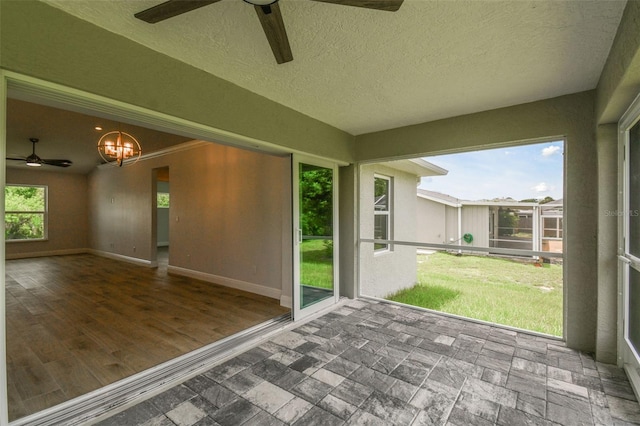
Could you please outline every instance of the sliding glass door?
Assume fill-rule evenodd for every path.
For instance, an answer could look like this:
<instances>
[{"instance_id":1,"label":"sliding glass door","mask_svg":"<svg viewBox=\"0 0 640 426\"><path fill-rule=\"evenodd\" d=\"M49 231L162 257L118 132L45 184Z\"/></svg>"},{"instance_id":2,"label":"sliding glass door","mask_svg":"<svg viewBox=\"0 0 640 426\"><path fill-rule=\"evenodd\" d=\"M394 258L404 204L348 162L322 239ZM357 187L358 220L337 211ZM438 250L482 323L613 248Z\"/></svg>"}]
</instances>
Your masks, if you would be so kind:
<instances>
[{"instance_id":1,"label":"sliding glass door","mask_svg":"<svg viewBox=\"0 0 640 426\"><path fill-rule=\"evenodd\" d=\"M295 156L293 165L294 217L294 286L293 293L294 319L297 320L337 302L339 295L337 278L338 274L337 207L337 168L335 164L314 159Z\"/></svg>"},{"instance_id":2,"label":"sliding glass door","mask_svg":"<svg viewBox=\"0 0 640 426\"><path fill-rule=\"evenodd\" d=\"M622 184L622 215L619 215L621 222L621 260L623 333L620 350L625 369L636 390L640 390L640 96L633 105L629 112L621 122L620 129L623 165L621 169L623 173Z\"/></svg>"}]
</instances>

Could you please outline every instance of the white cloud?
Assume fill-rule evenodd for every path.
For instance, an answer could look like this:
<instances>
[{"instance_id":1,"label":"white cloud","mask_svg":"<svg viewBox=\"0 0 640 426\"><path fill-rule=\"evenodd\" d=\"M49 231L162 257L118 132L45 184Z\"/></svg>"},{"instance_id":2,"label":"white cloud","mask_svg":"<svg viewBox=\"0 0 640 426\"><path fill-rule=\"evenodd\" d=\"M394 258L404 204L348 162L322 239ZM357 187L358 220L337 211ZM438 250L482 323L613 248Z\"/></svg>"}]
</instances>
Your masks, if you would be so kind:
<instances>
[{"instance_id":1,"label":"white cloud","mask_svg":"<svg viewBox=\"0 0 640 426\"><path fill-rule=\"evenodd\" d=\"M556 145L552 145L542 149L542 156L544 157L548 157L553 155L559 153L561 147Z\"/></svg>"},{"instance_id":2,"label":"white cloud","mask_svg":"<svg viewBox=\"0 0 640 426\"><path fill-rule=\"evenodd\" d=\"M531 189L538 193L547 192L551 190L551 189L545 182L541 182L533 187Z\"/></svg>"}]
</instances>

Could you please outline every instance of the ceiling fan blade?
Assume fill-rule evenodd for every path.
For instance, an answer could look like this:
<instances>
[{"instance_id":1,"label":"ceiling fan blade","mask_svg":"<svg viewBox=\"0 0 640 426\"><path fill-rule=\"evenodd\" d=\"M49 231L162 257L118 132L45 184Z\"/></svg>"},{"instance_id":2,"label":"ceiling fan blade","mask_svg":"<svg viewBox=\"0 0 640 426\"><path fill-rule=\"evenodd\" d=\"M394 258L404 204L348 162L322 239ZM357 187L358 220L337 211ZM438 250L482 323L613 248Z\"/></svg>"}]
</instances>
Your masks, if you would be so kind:
<instances>
[{"instance_id":1,"label":"ceiling fan blade","mask_svg":"<svg viewBox=\"0 0 640 426\"><path fill-rule=\"evenodd\" d=\"M264 6L254 6L259 19L271 48L278 64L286 63L293 60L292 52L289 43L284 24L278 3L277 2L270 5Z\"/></svg>"},{"instance_id":2,"label":"ceiling fan blade","mask_svg":"<svg viewBox=\"0 0 640 426\"><path fill-rule=\"evenodd\" d=\"M341 5L353 6L365 8L372 9L387 11L397 11L400 7L404 0L313 0L316 1L323 2Z\"/></svg>"},{"instance_id":3,"label":"ceiling fan blade","mask_svg":"<svg viewBox=\"0 0 640 426\"><path fill-rule=\"evenodd\" d=\"M26 158L24 157L21 158L17 157L6 157L6 160L11 160L22 161L26 161Z\"/></svg>"},{"instance_id":4,"label":"ceiling fan blade","mask_svg":"<svg viewBox=\"0 0 640 426\"><path fill-rule=\"evenodd\" d=\"M72 161L64 159L42 159L42 164L43 164L60 167L68 167L72 165Z\"/></svg>"},{"instance_id":5,"label":"ceiling fan blade","mask_svg":"<svg viewBox=\"0 0 640 426\"><path fill-rule=\"evenodd\" d=\"M221 0L170 0L150 8L134 14L135 17L148 23L156 23L178 15L182 14L219 1Z\"/></svg>"}]
</instances>

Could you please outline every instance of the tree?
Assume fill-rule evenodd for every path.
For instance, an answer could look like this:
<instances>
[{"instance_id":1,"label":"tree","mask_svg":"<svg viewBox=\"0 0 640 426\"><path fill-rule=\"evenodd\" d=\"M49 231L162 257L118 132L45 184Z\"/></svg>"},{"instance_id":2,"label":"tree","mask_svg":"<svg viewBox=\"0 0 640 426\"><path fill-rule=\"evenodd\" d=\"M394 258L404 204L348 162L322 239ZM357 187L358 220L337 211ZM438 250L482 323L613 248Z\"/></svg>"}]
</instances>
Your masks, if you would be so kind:
<instances>
[{"instance_id":1,"label":"tree","mask_svg":"<svg viewBox=\"0 0 640 426\"><path fill-rule=\"evenodd\" d=\"M555 201L552 197L548 196L545 197L545 198L539 201L539 204L545 204L550 202Z\"/></svg>"},{"instance_id":2,"label":"tree","mask_svg":"<svg viewBox=\"0 0 640 426\"><path fill-rule=\"evenodd\" d=\"M5 186L5 220L5 239L9 240L22 239L35 239L44 238L45 188L33 186Z\"/></svg>"},{"instance_id":3,"label":"tree","mask_svg":"<svg viewBox=\"0 0 640 426\"><path fill-rule=\"evenodd\" d=\"M519 221L519 217L512 209L508 208L504 208L500 207L498 212L499 216L498 221L499 232L498 233L499 236L509 236L513 235L518 227Z\"/></svg>"},{"instance_id":4,"label":"tree","mask_svg":"<svg viewBox=\"0 0 640 426\"><path fill-rule=\"evenodd\" d=\"M302 170L300 177L300 225L303 235L312 236L325 236L332 235L333 215L333 169L315 168L311 170Z\"/></svg>"}]
</instances>

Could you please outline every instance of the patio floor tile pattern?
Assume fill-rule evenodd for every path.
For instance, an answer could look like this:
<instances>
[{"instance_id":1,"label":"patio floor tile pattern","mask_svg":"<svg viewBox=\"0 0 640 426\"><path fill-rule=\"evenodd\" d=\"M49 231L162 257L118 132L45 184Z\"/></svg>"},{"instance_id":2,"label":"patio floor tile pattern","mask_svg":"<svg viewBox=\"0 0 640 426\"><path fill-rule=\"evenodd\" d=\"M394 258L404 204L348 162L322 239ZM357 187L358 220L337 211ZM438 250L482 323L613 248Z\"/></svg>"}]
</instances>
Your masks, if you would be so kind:
<instances>
[{"instance_id":1,"label":"patio floor tile pattern","mask_svg":"<svg viewBox=\"0 0 640 426\"><path fill-rule=\"evenodd\" d=\"M190 380L101 422L101 426L148 425L206 426L271 425L509 425L623 425L640 424L640 406L623 371L613 366L595 362L591 356L567 348L559 341L370 300L352 300L336 310L291 331L284 331L265 343L231 359Z\"/></svg>"}]
</instances>

